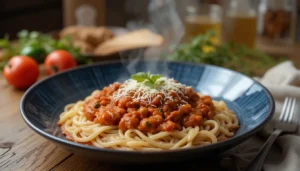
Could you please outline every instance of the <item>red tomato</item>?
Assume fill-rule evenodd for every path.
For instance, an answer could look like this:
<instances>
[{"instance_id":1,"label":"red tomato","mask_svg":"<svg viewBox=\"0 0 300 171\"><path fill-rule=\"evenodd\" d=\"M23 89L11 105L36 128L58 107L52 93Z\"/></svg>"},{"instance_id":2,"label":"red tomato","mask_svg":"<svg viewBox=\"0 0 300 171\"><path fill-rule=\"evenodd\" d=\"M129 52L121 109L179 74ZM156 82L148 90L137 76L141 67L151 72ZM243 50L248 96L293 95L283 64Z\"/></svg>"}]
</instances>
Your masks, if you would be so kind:
<instances>
[{"instance_id":1,"label":"red tomato","mask_svg":"<svg viewBox=\"0 0 300 171\"><path fill-rule=\"evenodd\" d=\"M9 83L15 87L20 89L24 89L29 87L30 86L34 83L35 83L38 78L39 74L39 68L37 63L31 57L25 56L16 56L12 58L11 58L6 65L3 72L4 76L8 83Z\"/></svg>"},{"instance_id":2,"label":"red tomato","mask_svg":"<svg viewBox=\"0 0 300 171\"><path fill-rule=\"evenodd\" d=\"M56 50L48 54L48 55L45 60L44 63L47 75L50 75L55 73L61 71L74 67L77 65L75 60L70 53L64 50Z\"/></svg>"}]
</instances>

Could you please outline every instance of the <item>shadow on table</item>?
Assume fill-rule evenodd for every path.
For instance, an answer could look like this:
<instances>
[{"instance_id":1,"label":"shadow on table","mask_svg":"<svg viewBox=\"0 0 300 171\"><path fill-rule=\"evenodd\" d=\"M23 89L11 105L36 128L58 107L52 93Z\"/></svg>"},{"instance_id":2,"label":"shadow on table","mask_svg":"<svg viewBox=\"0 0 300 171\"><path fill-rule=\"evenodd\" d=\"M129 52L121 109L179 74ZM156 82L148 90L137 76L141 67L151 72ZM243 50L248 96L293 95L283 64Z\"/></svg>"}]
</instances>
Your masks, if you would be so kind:
<instances>
[{"instance_id":1,"label":"shadow on table","mask_svg":"<svg viewBox=\"0 0 300 171\"><path fill-rule=\"evenodd\" d=\"M77 158L74 160L82 162L76 162L77 164L81 166L77 167L74 168L80 170L82 170L80 168L89 168L88 170L121 171L125 171L129 170L132 171L136 170L145 171L149 170L154 171L165 170L163 171L170 170L175 171L173 170L187 171L191 170L196 171L226 171L226 170L220 167L220 157L211 157L195 159L185 161L177 162L169 162L154 164L141 164L143 163L137 164L112 164L102 163L98 161L85 159L78 155L73 155L72 158ZM82 165L87 165L83 167L82 167Z\"/></svg>"}]
</instances>

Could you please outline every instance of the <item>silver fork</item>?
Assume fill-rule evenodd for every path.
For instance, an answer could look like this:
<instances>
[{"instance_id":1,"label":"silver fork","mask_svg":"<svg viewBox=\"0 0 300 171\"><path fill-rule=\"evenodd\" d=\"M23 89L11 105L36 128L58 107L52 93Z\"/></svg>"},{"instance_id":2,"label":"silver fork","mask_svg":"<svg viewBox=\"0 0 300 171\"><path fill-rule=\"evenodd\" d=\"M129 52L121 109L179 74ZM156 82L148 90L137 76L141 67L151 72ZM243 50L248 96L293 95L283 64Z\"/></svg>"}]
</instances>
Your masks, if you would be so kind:
<instances>
[{"instance_id":1,"label":"silver fork","mask_svg":"<svg viewBox=\"0 0 300 171\"><path fill-rule=\"evenodd\" d=\"M262 168L265 159L267 155L269 150L276 139L282 132L293 132L297 131L298 125L297 120L298 122L298 118L296 118L295 105L296 107L296 99L294 98L286 97L284 101L284 103L279 119L274 126L276 130L272 133L268 139L260 149L255 157L249 164L245 170L246 171L260 171Z\"/></svg>"}]
</instances>

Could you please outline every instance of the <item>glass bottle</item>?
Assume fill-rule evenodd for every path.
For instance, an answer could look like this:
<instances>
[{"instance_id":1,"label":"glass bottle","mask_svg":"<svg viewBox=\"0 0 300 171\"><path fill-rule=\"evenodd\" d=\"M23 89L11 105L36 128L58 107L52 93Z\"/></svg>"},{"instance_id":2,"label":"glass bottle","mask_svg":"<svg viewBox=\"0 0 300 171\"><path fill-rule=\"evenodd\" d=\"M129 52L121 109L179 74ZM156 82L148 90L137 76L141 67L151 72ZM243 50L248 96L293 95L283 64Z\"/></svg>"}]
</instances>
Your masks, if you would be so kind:
<instances>
[{"instance_id":1,"label":"glass bottle","mask_svg":"<svg viewBox=\"0 0 300 171\"><path fill-rule=\"evenodd\" d=\"M186 10L187 14L185 18L184 17L185 33L185 39L188 40L200 34L204 34L209 31L213 31L216 35L212 38L217 45L221 40L222 20L222 8L218 5L214 4L200 3L201 4L187 6Z\"/></svg>"},{"instance_id":2,"label":"glass bottle","mask_svg":"<svg viewBox=\"0 0 300 171\"><path fill-rule=\"evenodd\" d=\"M258 33L262 41L268 43L293 43L295 40L295 36L296 14L296 0L261 0L258 10L259 12Z\"/></svg>"},{"instance_id":3,"label":"glass bottle","mask_svg":"<svg viewBox=\"0 0 300 171\"><path fill-rule=\"evenodd\" d=\"M230 0L228 8L227 8L225 20L226 22L225 35L225 39L228 41L233 41L239 44L242 44L247 46L251 48L255 47L256 40L257 26L257 19L256 10L254 6L251 2L253 2L254 1L246 0Z\"/></svg>"}]
</instances>

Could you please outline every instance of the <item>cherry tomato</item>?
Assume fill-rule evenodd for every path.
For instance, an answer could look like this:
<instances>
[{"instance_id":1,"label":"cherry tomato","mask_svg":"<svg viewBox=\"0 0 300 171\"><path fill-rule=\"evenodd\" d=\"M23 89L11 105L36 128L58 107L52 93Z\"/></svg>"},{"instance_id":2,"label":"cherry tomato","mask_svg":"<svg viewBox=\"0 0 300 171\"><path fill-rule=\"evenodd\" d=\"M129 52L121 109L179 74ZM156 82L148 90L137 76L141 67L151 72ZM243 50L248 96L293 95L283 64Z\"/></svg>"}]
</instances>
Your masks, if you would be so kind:
<instances>
[{"instance_id":1,"label":"cherry tomato","mask_svg":"<svg viewBox=\"0 0 300 171\"><path fill-rule=\"evenodd\" d=\"M77 65L75 60L70 53L64 50L56 50L52 52L46 57L44 63L47 75L50 75L55 73L61 71L74 67Z\"/></svg>"},{"instance_id":2,"label":"cherry tomato","mask_svg":"<svg viewBox=\"0 0 300 171\"><path fill-rule=\"evenodd\" d=\"M16 56L12 58L11 58L5 66L3 74L8 83L19 89L23 89L27 88L33 84L34 83L35 83L38 78L39 74L39 69L38 65L36 61L30 57L26 56Z\"/></svg>"}]
</instances>

